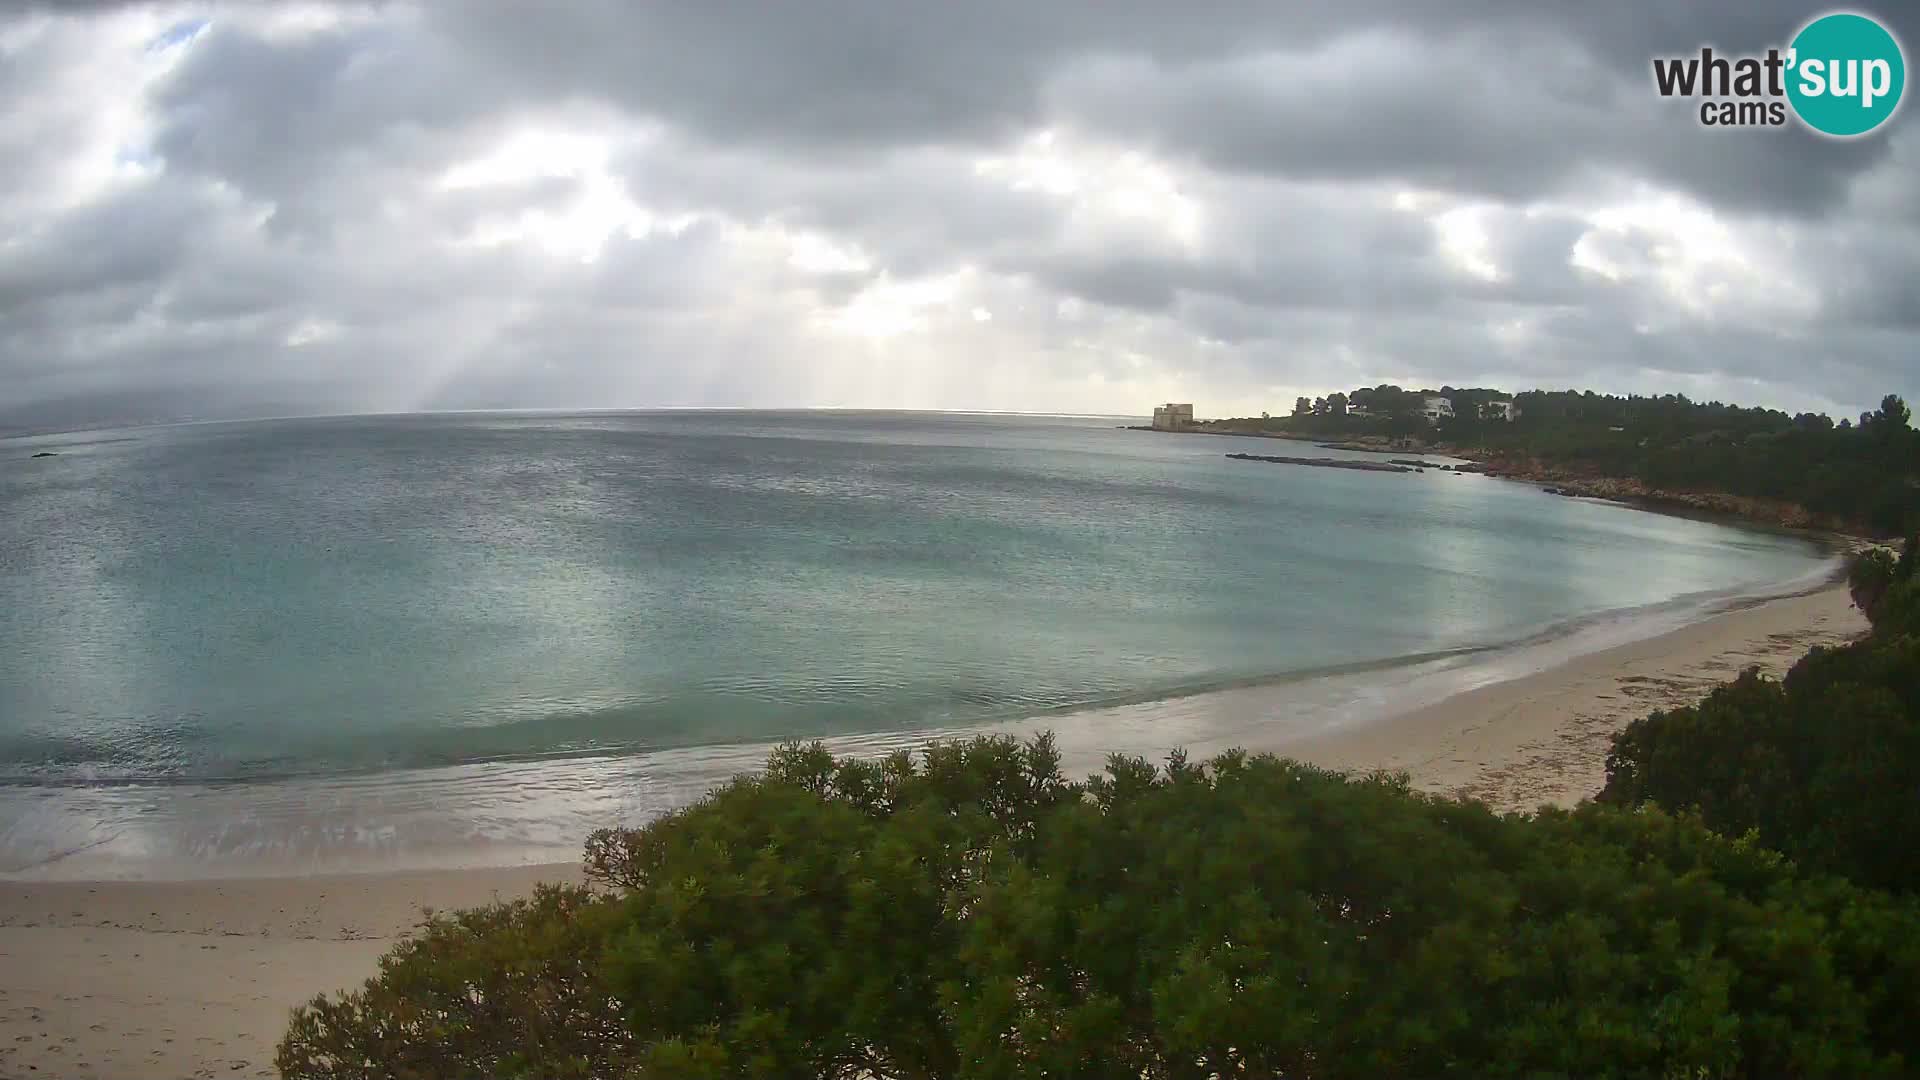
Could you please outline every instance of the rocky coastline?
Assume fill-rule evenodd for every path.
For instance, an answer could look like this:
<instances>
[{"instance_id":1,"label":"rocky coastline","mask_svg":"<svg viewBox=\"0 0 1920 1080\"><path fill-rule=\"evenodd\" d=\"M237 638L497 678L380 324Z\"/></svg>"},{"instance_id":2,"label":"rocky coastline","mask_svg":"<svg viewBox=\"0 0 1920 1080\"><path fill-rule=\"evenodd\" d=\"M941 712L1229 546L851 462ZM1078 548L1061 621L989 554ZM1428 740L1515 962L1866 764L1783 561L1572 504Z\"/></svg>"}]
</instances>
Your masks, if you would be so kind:
<instances>
[{"instance_id":1,"label":"rocky coastline","mask_svg":"<svg viewBox=\"0 0 1920 1080\"><path fill-rule=\"evenodd\" d=\"M1781 500L1716 492L1674 491L1655 487L1633 478L1597 476L1534 461L1493 457L1480 462L1482 472L1490 476L1545 485L1558 494L1607 500L1663 511L1677 510L1720 517L1733 517L1767 526L1798 530L1849 531L1847 523L1825 518L1798 504ZM1449 453L1467 456L1458 450Z\"/></svg>"},{"instance_id":2,"label":"rocky coastline","mask_svg":"<svg viewBox=\"0 0 1920 1080\"><path fill-rule=\"evenodd\" d=\"M1343 469L1355 471L1405 473L1420 471L1410 467L1394 464L1326 458L1306 458L1238 453L1225 454L1230 459L1315 467Z\"/></svg>"},{"instance_id":3,"label":"rocky coastline","mask_svg":"<svg viewBox=\"0 0 1920 1080\"><path fill-rule=\"evenodd\" d=\"M1812 512L1804 506L1789 501L1716 492L1666 490L1633 478L1596 475L1584 470L1546 463L1536 458L1489 453L1479 449L1368 435L1353 436L1339 442L1325 442L1303 434L1214 428L1194 433L1288 439L1313 443L1320 448L1383 454L1427 453L1462 459L1468 464L1454 465L1450 471L1481 473L1498 478L1538 484L1554 494L1605 500L1661 512L1737 520L1765 527L1808 532L1851 534L1858 532L1857 525ZM1417 457L1389 459L1397 464L1373 471L1392 471L1412 466ZM1292 459L1296 461L1322 461L1330 459Z\"/></svg>"}]
</instances>

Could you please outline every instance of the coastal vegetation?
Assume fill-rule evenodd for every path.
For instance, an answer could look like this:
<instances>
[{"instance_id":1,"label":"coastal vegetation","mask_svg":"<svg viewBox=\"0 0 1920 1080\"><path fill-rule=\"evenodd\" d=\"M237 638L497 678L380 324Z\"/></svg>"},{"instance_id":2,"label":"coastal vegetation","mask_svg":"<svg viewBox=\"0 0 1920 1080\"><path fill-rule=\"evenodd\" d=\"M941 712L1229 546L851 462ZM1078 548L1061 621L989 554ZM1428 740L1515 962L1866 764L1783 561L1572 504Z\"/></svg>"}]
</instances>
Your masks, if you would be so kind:
<instances>
[{"instance_id":1,"label":"coastal vegetation","mask_svg":"<svg viewBox=\"0 0 1920 1080\"><path fill-rule=\"evenodd\" d=\"M278 1052L282 1074L303 1080L385 1077L1193 1077L1910 1075L1920 1062L1920 931L1910 860L1917 685L1915 555L1861 558L1853 582L1876 627L1865 645L1813 654L1780 687L1747 675L1697 708L1656 715L1620 737L1605 800L1503 818L1474 803L1420 795L1398 776L1346 777L1269 756L1230 753L1204 763L1113 758L1099 776L1069 781L1050 739L982 738L875 761L836 759L817 745L780 748L760 775L736 778L694 805L640 828L597 832L586 847L587 886L547 886L530 899L436 917L386 957L365 988L300 1008Z\"/></svg>"},{"instance_id":2,"label":"coastal vegetation","mask_svg":"<svg viewBox=\"0 0 1920 1080\"><path fill-rule=\"evenodd\" d=\"M1825 415L1695 402L1682 395L1620 397L1584 392L1531 391L1510 396L1488 388L1415 391L1384 385L1297 403L1290 416L1224 419L1196 426L1197 430L1351 439L1372 438L1394 445L1422 445L1482 461L1492 474L1566 483L1579 492L1687 504L1795 525L1815 525L1885 536L1905 536L1920 527L1920 432L1912 427L1910 407L1897 395L1885 395L1877 409L1836 422ZM1430 397L1446 398L1451 414L1429 418L1422 410Z\"/></svg>"},{"instance_id":3,"label":"coastal vegetation","mask_svg":"<svg viewBox=\"0 0 1920 1080\"><path fill-rule=\"evenodd\" d=\"M1621 805L1655 804L1694 811L1707 826L1730 837L1750 835L1809 869L1840 874L1860 884L1920 894L1920 860L1913 851L1920 834L1920 626L1920 554L1911 540L1897 562L1885 548L1854 557L1849 580L1857 604L1873 624L1868 637L1843 647L1812 650L1779 681L1748 672L1714 690L1696 705L1658 712L1634 723L1617 736L1607 762L1608 782L1600 800Z\"/></svg>"}]
</instances>

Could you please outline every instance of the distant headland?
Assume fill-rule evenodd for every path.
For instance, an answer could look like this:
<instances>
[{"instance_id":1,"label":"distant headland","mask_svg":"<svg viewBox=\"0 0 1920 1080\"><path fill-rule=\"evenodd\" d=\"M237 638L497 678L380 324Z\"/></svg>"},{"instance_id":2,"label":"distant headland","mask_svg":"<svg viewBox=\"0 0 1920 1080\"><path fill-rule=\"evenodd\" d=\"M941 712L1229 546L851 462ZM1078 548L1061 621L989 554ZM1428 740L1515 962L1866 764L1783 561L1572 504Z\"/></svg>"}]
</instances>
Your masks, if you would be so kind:
<instances>
[{"instance_id":1,"label":"distant headland","mask_svg":"<svg viewBox=\"0 0 1920 1080\"><path fill-rule=\"evenodd\" d=\"M1315 398L1297 397L1290 414L1196 420L1192 403L1156 406L1152 423L1134 430L1299 440L1342 451L1409 454L1434 453L1465 459L1488 475L1542 483L1558 493L1736 516L1773 525L1895 537L1920 527L1920 432L1912 428L1910 407L1895 393L1856 419L1690 400L1686 395L1619 396L1569 390L1510 393L1488 388L1410 389L1384 384ZM1232 456L1321 466L1339 459L1268 458L1257 455Z\"/></svg>"}]
</instances>

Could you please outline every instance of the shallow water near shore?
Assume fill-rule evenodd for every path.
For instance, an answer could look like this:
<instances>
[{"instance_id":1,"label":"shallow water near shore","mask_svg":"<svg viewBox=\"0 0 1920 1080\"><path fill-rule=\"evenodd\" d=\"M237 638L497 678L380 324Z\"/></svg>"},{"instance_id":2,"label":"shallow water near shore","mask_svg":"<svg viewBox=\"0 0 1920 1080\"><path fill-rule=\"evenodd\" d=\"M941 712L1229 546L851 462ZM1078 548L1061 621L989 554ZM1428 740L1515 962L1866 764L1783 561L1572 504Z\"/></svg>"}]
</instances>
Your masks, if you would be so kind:
<instances>
[{"instance_id":1,"label":"shallow water near shore","mask_svg":"<svg viewBox=\"0 0 1920 1080\"><path fill-rule=\"evenodd\" d=\"M787 737L824 738L846 752L875 752L975 730L1056 730L1076 770L1108 752L1277 740L1414 704L1573 651L1674 626L1742 598L1804 587L1832 569L1828 556L1803 541L1543 494L1532 486L1451 474L1371 474L1226 460L1237 440L1118 431L1115 420L872 413L618 413L369 417L188 426L0 441L0 795L0 875L173 876L571 859L585 831L684 803Z\"/></svg>"}]
</instances>

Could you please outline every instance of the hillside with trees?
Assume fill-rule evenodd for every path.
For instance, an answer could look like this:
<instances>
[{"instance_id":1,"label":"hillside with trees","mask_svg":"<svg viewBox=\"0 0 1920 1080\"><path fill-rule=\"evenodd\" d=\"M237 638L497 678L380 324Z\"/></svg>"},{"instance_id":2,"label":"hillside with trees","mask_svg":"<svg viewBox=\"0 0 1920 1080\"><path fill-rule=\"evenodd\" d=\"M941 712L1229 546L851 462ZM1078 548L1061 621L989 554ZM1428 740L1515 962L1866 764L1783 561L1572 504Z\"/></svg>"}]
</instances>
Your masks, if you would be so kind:
<instances>
[{"instance_id":1,"label":"hillside with trees","mask_svg":"<svg viewBox=\"0 0 1920 1080\"><path fill-rule=\"evenodd\" d=\"M1887 395L1876 410L1836 422L1823 415L1691 401L1683 395L1621 397L1574 391L1532 391L1510 396L1490 389L1408 390L1385 384L1312 400L1300 398L1292 416L1212 421L1205 429L1344 439L1360 437L1400 440L1483 461L1496 474L1558 482L1611 480L1586 492L1659 500L1663 495L1710 494L1734 497L1725 508L1796 525L1813 525L1883 536L1901 536L1920 525L1920 432L1914 429L1909 408L1898 395ZM1454 414L1432 423L1419 406L1426 396L1446 397ZM1510 400L1514 419L1500 419L1487 405Z\"/></svg>"}]
</instances>

